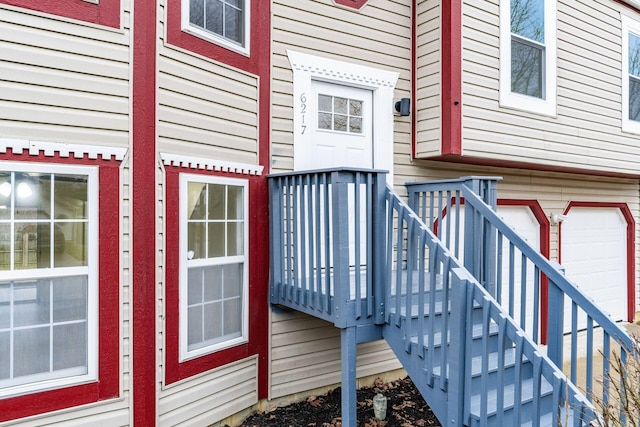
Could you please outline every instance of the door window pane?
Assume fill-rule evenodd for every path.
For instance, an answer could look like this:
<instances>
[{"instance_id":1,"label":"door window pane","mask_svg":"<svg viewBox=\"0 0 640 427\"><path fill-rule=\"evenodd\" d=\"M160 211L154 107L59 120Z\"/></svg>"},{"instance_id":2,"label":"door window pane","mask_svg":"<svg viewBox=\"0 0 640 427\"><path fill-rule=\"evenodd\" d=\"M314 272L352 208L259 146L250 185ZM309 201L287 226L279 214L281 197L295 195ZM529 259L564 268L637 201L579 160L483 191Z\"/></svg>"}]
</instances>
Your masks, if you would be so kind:
<instances>
[{"instance_id":1,"label":"door window pane","mask_svg":"<svg viewBox=\"0 0 640 427\"><path fill-rule=\"evenodd\" d=\"M327 95L323 94L318 94L318 129L361 134L363 131L362 125L363 107L363 101Z\"/></svg>"}]
</instances>

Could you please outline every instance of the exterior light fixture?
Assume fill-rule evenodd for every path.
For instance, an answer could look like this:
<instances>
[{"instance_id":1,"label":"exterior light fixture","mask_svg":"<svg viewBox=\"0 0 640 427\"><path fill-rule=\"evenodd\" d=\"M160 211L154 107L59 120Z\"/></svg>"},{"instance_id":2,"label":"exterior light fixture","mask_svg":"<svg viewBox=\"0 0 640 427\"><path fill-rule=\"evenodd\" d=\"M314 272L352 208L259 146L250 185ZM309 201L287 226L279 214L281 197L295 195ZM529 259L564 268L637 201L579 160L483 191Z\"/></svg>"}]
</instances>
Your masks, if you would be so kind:
<instances>
[{"instance_id":1,"label":"exterior light fixture","mask_svg":"<svg viewBox=\"0 0 640 427\"><path fill-rule=\"evenodd\" d=\"M399 113L400 116L409 116L410 114L410 98L403 98L398 101L394 103L395 111Z\"/></svg>"}]
</instances>

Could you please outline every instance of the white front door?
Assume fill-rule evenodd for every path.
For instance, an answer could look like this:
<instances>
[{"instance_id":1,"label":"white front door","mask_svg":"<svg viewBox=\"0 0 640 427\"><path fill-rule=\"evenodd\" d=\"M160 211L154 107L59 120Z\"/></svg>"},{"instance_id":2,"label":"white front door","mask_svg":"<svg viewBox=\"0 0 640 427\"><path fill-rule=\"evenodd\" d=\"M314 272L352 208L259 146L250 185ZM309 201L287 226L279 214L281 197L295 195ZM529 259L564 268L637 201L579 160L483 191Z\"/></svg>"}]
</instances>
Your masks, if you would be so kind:
<instances>
[{"instance_id":1,"label":"white front door","mask_svg":"<svg viewBox=\"0 0 640 427\"><path fill-rule=\"evenodd\" d=\"M312 81L310 99L305 99L307 114L303 115L307 122L307 127L302 129L310 134L306 144L297 153L301 156L295 159L295 169L302 170L347 166L345 167L373 168L372 91L353 87L316 81Z\"/></svg>"}]
</instances>

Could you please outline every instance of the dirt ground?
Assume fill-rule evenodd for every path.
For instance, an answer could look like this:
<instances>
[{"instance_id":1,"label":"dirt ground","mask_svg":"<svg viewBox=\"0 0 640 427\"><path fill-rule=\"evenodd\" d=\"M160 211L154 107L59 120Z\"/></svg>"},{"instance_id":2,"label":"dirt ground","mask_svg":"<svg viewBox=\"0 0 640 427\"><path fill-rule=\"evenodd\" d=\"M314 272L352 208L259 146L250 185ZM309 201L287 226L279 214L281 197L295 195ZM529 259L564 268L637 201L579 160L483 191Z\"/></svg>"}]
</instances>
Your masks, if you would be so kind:
<instances>
[{"instance_id":1,"label":"dirt ground","mask_svg":"<svg viewBox=\"0 0 640 427\"><path fill-rule=\"evenodd\" d=\"M404 379L384 384L379 380L371 387L358 390L358 399L357 418L359 427L411 427L440 426L439 422L411 381L408 377ZM276 409L265 413L256 413L250 417L240 427L341 427L341 389L337 388L326 395L309 397L307 400ZM387 399L387 414L384 421L375 419L373 409L373 397L378 393L382 393Z\"/></svg>"}]
</instances>

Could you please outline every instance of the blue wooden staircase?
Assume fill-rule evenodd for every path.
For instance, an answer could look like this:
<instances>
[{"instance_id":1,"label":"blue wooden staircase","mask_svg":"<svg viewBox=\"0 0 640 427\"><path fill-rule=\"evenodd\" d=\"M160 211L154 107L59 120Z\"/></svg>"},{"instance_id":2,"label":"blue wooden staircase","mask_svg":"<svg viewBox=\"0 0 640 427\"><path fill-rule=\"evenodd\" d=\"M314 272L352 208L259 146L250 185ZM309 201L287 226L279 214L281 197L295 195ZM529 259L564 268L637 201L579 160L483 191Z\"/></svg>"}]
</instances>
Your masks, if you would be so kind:
<instances>
[{"instance_id":1,"label":"blue wooden staircase","mask_svg":"<svg viewBox=\"0 0 640 427\"><path fill-rule=\"evenodd\" d=\"M269 179L271 267L271 302L330 321L342 331L342 425L356 426L355 378L356 344L384 337L443 426L586 426L597 415L591 402L596 397L608 403L613 385L605 380L602 387L594 387L594 377L607 378L608 358L614 351L624 359L633 346L630 337L562 274L562 269L533 249L495 214L497 178L468 177L455 180L407 184L409 205L385 184L385 172L372 170L334 169L271 175ZM593 357L601 351L605 360L602 372L594 372ZM539 309L542 298L548 298L549 308L545 314ZM586 378L583 390L576 386L579 377ZM570 366L568 376L559 367ZM571 318L564 319L567 305Z\"/></svg>"}]
</instances>

